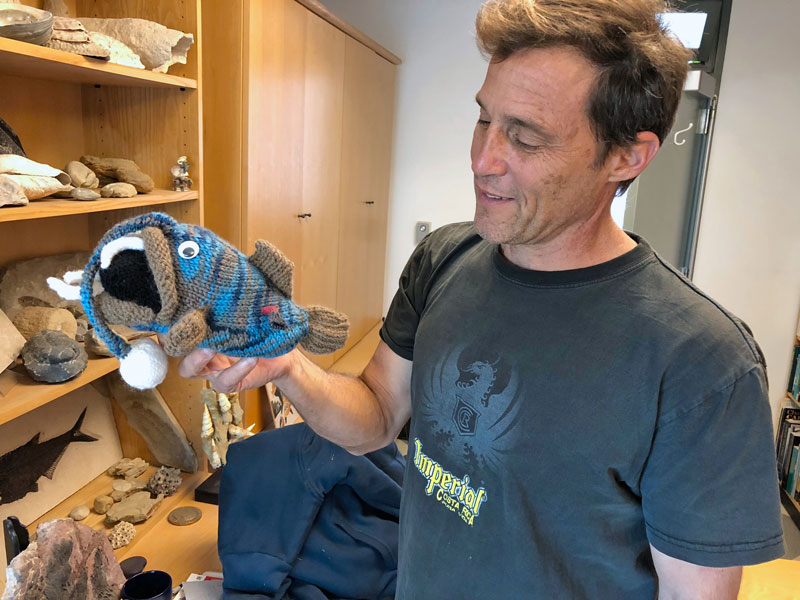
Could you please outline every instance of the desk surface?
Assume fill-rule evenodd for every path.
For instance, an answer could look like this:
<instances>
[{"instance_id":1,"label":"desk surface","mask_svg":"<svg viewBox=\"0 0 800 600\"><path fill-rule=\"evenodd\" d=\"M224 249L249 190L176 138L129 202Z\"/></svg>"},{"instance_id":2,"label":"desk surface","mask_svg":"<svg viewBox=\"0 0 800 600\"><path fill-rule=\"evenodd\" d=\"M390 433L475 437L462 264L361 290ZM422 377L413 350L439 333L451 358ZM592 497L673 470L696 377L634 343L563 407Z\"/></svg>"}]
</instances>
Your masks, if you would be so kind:
<instances>
[{"instance_id":1,"label":"desk surface","mask_svg":"<svg viewBox=\"0 0 800 600\"><path fill-rule=\"evenodd\" d=\"M762 564L743 568L743 577L738 600L800 600L800 561L796 561L781 559Z\"/></svg>"}]
</instances>

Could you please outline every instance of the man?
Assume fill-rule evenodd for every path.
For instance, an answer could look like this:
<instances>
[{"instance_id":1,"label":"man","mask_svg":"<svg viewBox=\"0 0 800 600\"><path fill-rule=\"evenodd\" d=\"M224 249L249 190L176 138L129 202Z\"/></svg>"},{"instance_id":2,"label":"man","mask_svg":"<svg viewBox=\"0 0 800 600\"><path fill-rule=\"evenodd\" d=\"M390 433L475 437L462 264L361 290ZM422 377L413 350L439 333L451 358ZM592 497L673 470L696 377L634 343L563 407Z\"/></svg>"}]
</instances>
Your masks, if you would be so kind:
<instances>
[{"instance_id":1,"label":"man","mask_svg":"<svg viewBox=\"0 0 800 600\"><path fill-rule=\"evenodd\" d=\"M418 246L406 267L381 332L382 343L359 379L325 373L296 351L273 360L233 360L201 350L183 360L182 374L208 377L219 390L241 389L275 381L315 431L356 454L388 445L411 417L409 455L403 493L397 598L735 599L743 565L777 558L783 553L765 369L758 347L746 327L662 261L642 239L619 230L609 215L612 198L646 168L670 130L686 73L687 52L661 29L655 14L665 7L656 0L489 0L477 18L478 43L491 58L486 79L476 98L480 111L471 152L476 194L475 224L455 224L434 232Z\"/></svg>"}]
</instances>

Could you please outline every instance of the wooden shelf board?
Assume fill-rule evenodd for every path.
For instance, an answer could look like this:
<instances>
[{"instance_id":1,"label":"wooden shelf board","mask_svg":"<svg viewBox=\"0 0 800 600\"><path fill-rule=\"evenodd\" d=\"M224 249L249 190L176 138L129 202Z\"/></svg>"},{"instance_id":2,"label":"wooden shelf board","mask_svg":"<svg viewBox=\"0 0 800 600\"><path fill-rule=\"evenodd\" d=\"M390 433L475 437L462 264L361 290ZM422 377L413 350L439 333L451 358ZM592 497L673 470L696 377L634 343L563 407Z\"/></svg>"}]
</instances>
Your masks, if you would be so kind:
<instances>
[{"instance_id":1,"label":"wooden shelf board","mask_svg":"<svg viewBox=\"0 0 800 600\"><path fill-rule=\"evenodd\" d=\"M185 88L196 89L198 84L196 80L120 65L71 53L4 38L0 38L0 73L30 78L100 85L147 87Z\"/></svg>"},{"instance_id":2,"label":"wooden shelf board","mask_svg":"<svg viewBox=\"0 0 800 600\"><path fill-rule=\"evenodd\" d=\"M194 489L210 474L203 472L184 474L183 484L173 496L165 498L148 521L135 525L136 537L129 545L115 551L116 558L121 561L131 556L141 555L148 559L147 569L165 570L172 576L175 587L192 572L221 571L216 545L218 507L203 503L196 503L193 499ZM40 523L57 518L66 518L74 507L82 505L92 508L94 499L111 491L114 477L102 474L28 526L29 533L33 534ZM191 525L180 527L169 523L166 518L172 510L181 506L196 506L204 513L200 521ZM91 511L89 515L82 523L106 533L112 528L105 524L104 516ZM145 482L156 469L152 467L138 478Z\"/></svg>"},{"instance_id":3,"label":"wooden shelf board","mask_svg":"<svg viewBox=\"0 0 800 600\"><path fill-rule=\"evenodd\" d=\"M122 209L157 205L198 199L199 195L197 191L177 192L165 190L155 190L147 194L140 194L132 198L103 198L93 201L82 201L52 198L31 201L27 206L0 207L0 223L4 222L25 220L91 213Z\"/></svg>"},{"instance_id":4,"label":"wooden shelf board","mask_svg":"<svg viewBox=\"0 0 800 600\"><path fill-rule=\"evenodd\" d=\"M4 373L3 377L15 378L16 382L5 395L0 396L0 425L7 423L18 417L50 402L103 376L119 367L119 363L116 358L108 357L89 358L88 367L77 377L69 381L59 384L37 383L26 376L15 373Z\"/></svg>"}]
</instances>

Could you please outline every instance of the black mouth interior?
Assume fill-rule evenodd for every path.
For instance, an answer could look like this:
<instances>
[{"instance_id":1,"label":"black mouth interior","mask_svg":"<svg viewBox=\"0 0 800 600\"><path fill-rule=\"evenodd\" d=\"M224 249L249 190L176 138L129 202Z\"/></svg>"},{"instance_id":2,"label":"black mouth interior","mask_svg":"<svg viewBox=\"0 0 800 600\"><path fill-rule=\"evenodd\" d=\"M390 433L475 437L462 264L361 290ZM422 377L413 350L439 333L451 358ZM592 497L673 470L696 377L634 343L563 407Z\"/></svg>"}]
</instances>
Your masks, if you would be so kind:
<instances>
[{"instance_id":1,"label":"black mouth interior","mask_svg":"<svg viewBox=\"0 0 800 600\"><path fill-rule=\"evenodd\" d=\"M113 297L120 300L128 301L152 309L157 315L161 310L161 301L153 275L148 266L144 251L127 249L121 251L114 256L108 268L100 270L100 279L104 289Z\"/></svg>"}]
</instances>

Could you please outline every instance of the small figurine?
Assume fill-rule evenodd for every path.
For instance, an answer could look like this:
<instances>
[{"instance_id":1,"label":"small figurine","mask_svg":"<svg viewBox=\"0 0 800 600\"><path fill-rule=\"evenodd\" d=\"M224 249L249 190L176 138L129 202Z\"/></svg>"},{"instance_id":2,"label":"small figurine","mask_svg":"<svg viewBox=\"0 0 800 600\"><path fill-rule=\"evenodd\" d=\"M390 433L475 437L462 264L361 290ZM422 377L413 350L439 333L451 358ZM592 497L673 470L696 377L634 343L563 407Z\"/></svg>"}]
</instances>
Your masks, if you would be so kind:
<instances>
[{"instance_id":1,"label":"small figurine","mask_svg":"<svg viewBox=\"0 0 800 600\"><path fill-rule=\"evenodd\" d=\"M173 178L173 190L183 192L187 191L192 187L193 183L192 179L188 175L189 164L186 156L180 156L175 166L171 167L170 172Z\"/></svg>"}]
</instances>

